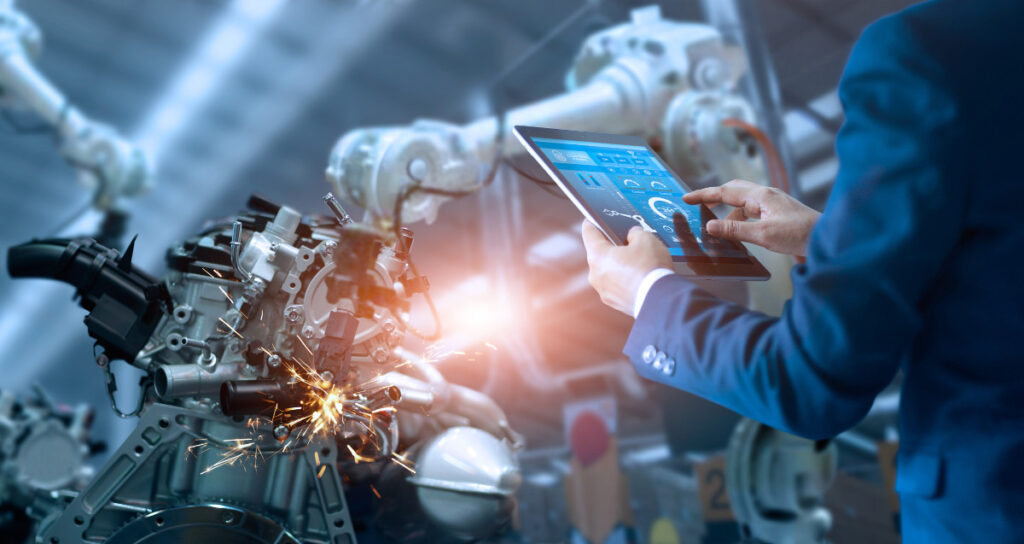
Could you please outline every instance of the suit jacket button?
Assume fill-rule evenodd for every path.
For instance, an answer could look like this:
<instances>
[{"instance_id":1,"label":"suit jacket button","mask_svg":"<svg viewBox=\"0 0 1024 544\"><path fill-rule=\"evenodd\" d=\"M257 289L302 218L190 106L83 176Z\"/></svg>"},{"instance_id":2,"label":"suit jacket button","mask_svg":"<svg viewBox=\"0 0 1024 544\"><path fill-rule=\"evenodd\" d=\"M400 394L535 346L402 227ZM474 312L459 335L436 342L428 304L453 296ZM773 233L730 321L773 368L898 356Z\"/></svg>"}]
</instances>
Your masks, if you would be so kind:
<instances>
[{"instance_id":1,"label":"suit jacket button","mask_svg":"<svg viewBox=\"0 0 1024 544\"><path fill-rule=\"evenodd\" d=\"M661 370L666 361L666 357L665 353L659 351L654 359L652 363L652 367L657 370Z\"/></svg>"},{"instance_id":2,"label":"suit jacket button","mask_svg":"<svg viewBox=\"0 0 1024 544\"><path fill-rule=\"evenodd\" d=\"M642 355L642 359L645 364L651 364L655 357L657 353L656 349L653 345L649 345L644 348Z\"/></svg>"},{"instance_id":3,"label":"suit jacket button","mask_svg":"<svg viewBox=\"0 0 1024 544\"><path fill-rule=\"evenodd\" d=\"M668 358L665 362L662 368L662 372L667 376L673 376L676 364L674 359Z\"/></svg>"}]
</instances>

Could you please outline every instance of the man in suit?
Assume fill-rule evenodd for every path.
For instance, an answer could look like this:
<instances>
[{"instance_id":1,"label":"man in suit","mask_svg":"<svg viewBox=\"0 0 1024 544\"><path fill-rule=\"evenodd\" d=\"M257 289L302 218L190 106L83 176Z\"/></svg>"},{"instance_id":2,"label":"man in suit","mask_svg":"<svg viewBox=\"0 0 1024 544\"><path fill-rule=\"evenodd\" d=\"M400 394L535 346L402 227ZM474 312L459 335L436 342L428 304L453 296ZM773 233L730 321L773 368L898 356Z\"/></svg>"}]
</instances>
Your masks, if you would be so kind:
<instances>
[{"instance_id":1,"label":"man in suit","mask_svg":"<svg viewBox=\"0 0 1024 544\"><path fill-rule=\"evenodd\" d=\"M820 215L780 192L740 181L691 193L685 201L736 206L730 217L707 224L708 233L807 258L792 269L793 296L777 319L718 299L672 271L668 251L653 235L631 231L627 246L613 247L591 224L583 224L592 283L607 304L637 318L624 350L642 376L700 395L781 430L816 439L832 437L857 423L900 368L903 372L897 481L905 542L1024 542L1024 282L1024 182L1021 175L1024 80L1024 6L1021 2L932 0L869 25L851 53L839 90L847 119L835 143L841 167L828 204Z\"/></svg>"}]
</instances>

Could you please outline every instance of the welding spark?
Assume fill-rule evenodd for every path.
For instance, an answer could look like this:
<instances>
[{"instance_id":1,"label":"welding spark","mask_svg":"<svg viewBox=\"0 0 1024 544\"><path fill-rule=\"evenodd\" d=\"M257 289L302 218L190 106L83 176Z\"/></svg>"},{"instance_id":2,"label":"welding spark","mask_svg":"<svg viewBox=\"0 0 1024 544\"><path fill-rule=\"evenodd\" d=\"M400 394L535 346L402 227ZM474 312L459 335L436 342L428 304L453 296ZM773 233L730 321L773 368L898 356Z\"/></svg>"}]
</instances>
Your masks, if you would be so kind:
<instances>
[{"instance_id":1,"label":"welding spark","mask_svg":"<svg viewBox=\"0 0 1024 544\"><path fill-rule=\"evenodd\" d=\"M239 461L253 456L255 469L255 460L262 456L257 444L251 439L239 438L226 441L234 444L227 447L220 460L205 468L200 474L206 474L223 466L233 466Z\"/></svg>"},{"instance_id":2,"label":"welding spark","mask_svg":"<svg viewBox=\"0 0 1024 544\"><path fill-rule=\"evenodd\" d=\"M219 316L218 321L228 327L229 330L236 335L241 339L245 339L244 338L237 330L221 317L220 318Z\"/></svg>"},{"instance_id":3,"label":"welding spark","mask_svg":"<svg viewBox=\"0 0 1024 544\"><path fill-rule=\"evenodd\" d=\"M317 475L317 478L320 479L323 475L325 472L327 468L327 465L322 465Z\"/></svg>"},{"instance_id":4,"label":"welding spark","mask_svg":"<svg viewBox=\"0 0 1024 544\"><path fill-rule=\"evenodd\" d=\"M234 302L232 298L228 292L221 286L218 286L218 288L221 292L233 306Z\"/></svg>"},{"instance_id":5,"label":"welding spark","mask_svg":"<svg viewBox=\"0 0 1024 544\"><path fill-rule=\"evenodd\" d=\"M301 344L311 356L312 354L313 356L313 352L303 340L300 335L295 337L299 339L299 340Z\"/></svg>"},{"instance_id":6,"label":"welding spark","mask_svg":"<svg viewBox=\"0 0 1024 544\"><path fill-rule=\"evenodd\" d=\"M204 452L208 447L208 441L204 439L195 439L186 449L185 457L186 459L190 456L198 457L198 454Z\"/></svg>"},{"instance_id":7,"label":"welding spark","mask_svg":"<svg viewBox=\"0 0 1024 544\"><path fill-rule=\"evenodd\" d=\"M355 463L366 462L370 462L374 460L372 457L367 457L363 456L358 453L353 449L351 445L346 445L347 448L353 456Z\"/></svg>"},{"instance_id":8,"label":"welding spark","mask_svg":"<svg viewBox=\"0 0 1024 544\"><path fill-rule=\"evenodd\" d=\"M285 425L290 431L287 439L268 455L278 455L310 444L317 437L333 440L337 433L350 424L362 438L362 446L346 446L355 463L365 463L383 460L390 452L381 449L386 442L378 433L378 420L385 429L394 424L390 416L397 411L394 406L380 406L376 400L383 388L371 380L359 386L349 384L337 385L327 380L307 362L293 357L283 358L282 368L289 383L303 391L296 405L283 406L275 404L271 417L251 418L245 422L251 438L232 439L218 446L223 451L218 460L200 472L205 474L224 466L234 466L252 459L254 468L258 468L258 460L265 456L260 447L261 422L274 426ZM412 463L405 456L397 455L390 459L413 473ZM204 441L190 445L187 452L194 455L204 451L210 446ZM322 475L327 465L316 451L313 457L320 468L318 478ZM262 345L261 350L270 357L276 354ZM230 326L221 318L221 323ZM312 353L303 341L303 346Z\"/></svg>"},{"instance_id":9,"label":"welding spark","mask_svg":"<svg viewBox=\"0 0 1024 544\"><path fill-rule=\"evenodd\" d=\"M392 452L392 460L397 464L403 468L407 470L412 474L417 474L414 468L414 463L409 459L403 455L396 452Z\"/></svg>"}]
</instances>

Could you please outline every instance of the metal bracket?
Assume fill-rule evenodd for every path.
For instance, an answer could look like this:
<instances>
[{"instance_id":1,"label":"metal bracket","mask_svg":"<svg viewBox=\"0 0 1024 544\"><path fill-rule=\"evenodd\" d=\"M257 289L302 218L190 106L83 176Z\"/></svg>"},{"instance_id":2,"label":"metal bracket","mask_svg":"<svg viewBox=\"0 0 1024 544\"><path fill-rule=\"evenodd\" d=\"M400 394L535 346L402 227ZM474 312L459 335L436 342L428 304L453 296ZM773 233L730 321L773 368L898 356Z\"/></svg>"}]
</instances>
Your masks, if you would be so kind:
<instances>
[{"instance_id":1,"label":"metal bracket","mask_svg":"<svg viewBox=\"0 0 1024 544\"><path fill-rule=\"evenodd\" d=\"M92 537L89 533L98 517L105 512L124 509L118 508L115 498L119 491L135 483L132 478L140 473L151 459L165 452L169 444L189 444L197 435L197 424L210 423L243 427L230 418L219 414L203 413L177 406L154 403L141 414L138 426L107 462L85 489L74 498L64 511L43 528L36 540L47 543L66 544L91 541ZM286 455L292 456L301 455L314 479L313 483L319 500L319 510L323 517L323 527L331 544L355 544L356 540L345 498L341 477L336 467L337 447L328 436L319 436L305 446ZM134 515L165 508L168 504L153 504L146 508L140 508ZM209 497L203 497L203 503L210 503ZM95 541L100 541L103 537L96 535ZM154 490L159 483L151 482Z\"/></svg>"}]
</instances>

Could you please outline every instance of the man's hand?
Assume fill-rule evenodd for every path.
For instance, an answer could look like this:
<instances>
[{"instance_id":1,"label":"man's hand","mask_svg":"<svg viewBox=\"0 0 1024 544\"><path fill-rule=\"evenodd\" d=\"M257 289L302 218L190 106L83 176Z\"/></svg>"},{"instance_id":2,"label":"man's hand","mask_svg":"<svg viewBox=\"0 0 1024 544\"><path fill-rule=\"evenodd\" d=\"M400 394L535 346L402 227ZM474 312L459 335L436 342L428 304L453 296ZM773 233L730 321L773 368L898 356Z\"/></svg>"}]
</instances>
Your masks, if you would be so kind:
<instances>
[{"instance_id":1,"label":"man's hand","mask_svg":"<svg viewBox=\"0 0 1024 544\"><path fill-rule=\"evenodd\" d=\"M686 194L682 199L689 204L704 204L711 207L721 203L736 207L724 220L710 220L705 227L710 235L721 238L753 243L775 252L804 257L811 232L821 214L781 191L742 180L733 180L719 187L706 188ZM754 222L747 222L748 218L759 220Z\"/></svg>"},{"instance_id":2,"label":"man's hand","mask_svg":"<svg viewBox=\"0 0 1024 544\"><path fill-rule=\"evenodd\" d=\"M645 231L639 226L633 227L628 233L626 246L615 246L588 220L584 220L582 230L583 240L590 269L589 280L605 304L628 315L632 316L637 291L642 280L649 272L658 268L672 268L672 261L667 248L654 234Z\"/></svg>"}]
</instances>

